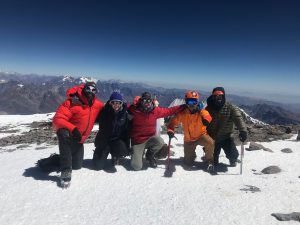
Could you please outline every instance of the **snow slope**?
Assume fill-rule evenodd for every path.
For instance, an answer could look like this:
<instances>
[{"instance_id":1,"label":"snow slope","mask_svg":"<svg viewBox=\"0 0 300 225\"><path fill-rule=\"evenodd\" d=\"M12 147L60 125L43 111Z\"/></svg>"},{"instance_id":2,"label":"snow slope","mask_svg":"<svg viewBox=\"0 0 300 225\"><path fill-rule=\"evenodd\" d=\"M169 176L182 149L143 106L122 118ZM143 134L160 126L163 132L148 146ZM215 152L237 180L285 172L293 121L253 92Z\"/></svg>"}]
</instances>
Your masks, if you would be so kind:
<instances>
[{"instance_id":1,"label":"snow slope","mask_svg":"<svg viewBox=\"0 0 300 225\"><path fill-rule=\"evenodd\" d=\"M85 153L84 166L81 170L73 171L72 182L70 189L63 190L57 186L59 174L54 172L48 176L35 167L35 163L39 158L47 157L54 152L58 152L58 146L32 145L28 148L15 150L16 146L3 147L0 153L0 168L2 172L0 178L0 224L7 225L27 224L34 225L47 224L51 225L76 224L109 224L118 225L131 224L156 225L160 224L177 225L197 224L206 225L232 225L300 224L296 221L280 222L274 218L270 213L288 213L300 211L300 181L299 176L300 142L295 141L296 135L291 140L262 143L265 147L272 149L273 153L265 151L245 151L243 175L239 175L240 163L236 168L226 167L228 161L222 153L220 161L224 163L222 168L226 171L213 176L198 167L194 170L188 171L182 167L183 145L183 136L177 134L178 140L172 140L174 155L171 160L171 167L175 166L176 171L172 173L170 177L165 177L165 160L159 160L159 166L155 169L149 168L145 161L145 169L137 172L130 170L128 158L122 160L120 165L116 166L118 172L114 173L107 171L95 171L91 169L91 160L94 147L90 144L85 144ZM283 170L280 174L258 175L262 169L271 165L277 165ZM203 150L198 146L196 160L199 167ZM279 150L290 147L294 153L284 153ZM260 189L260 192L254 192L248 185L254 186ZM1 127L4 121L0 115ZM167 144L167 136L163 136ZM40 150L42 146L47 149Z\"/></svg>"}]
</instances>

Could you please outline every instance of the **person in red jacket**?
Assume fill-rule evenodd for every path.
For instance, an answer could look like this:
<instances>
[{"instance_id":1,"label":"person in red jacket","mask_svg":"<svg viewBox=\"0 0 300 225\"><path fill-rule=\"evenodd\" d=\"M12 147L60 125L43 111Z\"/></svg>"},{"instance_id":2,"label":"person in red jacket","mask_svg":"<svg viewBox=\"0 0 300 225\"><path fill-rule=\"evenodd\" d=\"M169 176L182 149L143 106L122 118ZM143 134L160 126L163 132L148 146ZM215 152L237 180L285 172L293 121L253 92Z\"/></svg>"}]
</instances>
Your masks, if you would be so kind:
<instances>
[{"instance_id":1,"label":"person in red jacket","mask_svg":"<svg viewBox=\"0 0 300 225\"><path fill-rule=\"evenodd\" d=\"M98 114L103 107L103 103L96 98L97 89L95 82L85 82L87 83L67 89L67 99L59 106L53 119L53 125L57 133L59 144L61 179L61 187L68 186L71 180L72 169L80 169L82 166L84 151L83 144L91 132Z\"/></svg>"},{"instance_id":2,"label":"person in red jacket","mask_svg":"<svg viewBox=\"0 0 300 225\"><path fill-rule=\"evenodd\" d=\"M165 108L155 107L151 94L148 92L144 92L141 96L136 105L135 104L131 105L128 110L132 117L130 134L132 147L131 165L134 170L141 170L143 166L143 156L145 149L147 149L146 158L149 162L150 167L154 168L158 166L153 155L160 150L164 144L164 140L159 136L156 135L156 121L158 118L162 118L170 116L182 110L184 106L176 106L169 108Z\"/></svg>"}]
</instances>

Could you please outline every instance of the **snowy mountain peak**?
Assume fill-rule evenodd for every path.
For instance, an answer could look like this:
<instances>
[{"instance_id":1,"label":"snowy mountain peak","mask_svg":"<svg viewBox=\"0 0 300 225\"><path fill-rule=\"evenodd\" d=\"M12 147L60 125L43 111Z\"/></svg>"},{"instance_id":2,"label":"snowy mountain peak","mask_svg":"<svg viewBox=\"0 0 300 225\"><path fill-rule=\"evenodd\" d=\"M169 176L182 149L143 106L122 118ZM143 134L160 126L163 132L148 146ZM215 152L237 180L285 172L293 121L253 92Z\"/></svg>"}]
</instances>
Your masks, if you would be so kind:
<instances>
[{"instance_id":1,"label":"snowy mountain peak","mask_svg":"<svg viewBox=\"0 0 300 225\"><path fill-rule=\"evenodd\" d=\"M242 113L243 114L245 119L253 124L265 125L269 125L268 124L261 121L257 119L255 119L245 112L243 109L239 108Z\"/></svg>"},{"instance_id":2,"label":"snowy mountain peak","mask_svg":"<svg viewBox=\"0 0 300 225\"><path fill-rule=\"evenodd\" d=\"M64 82L74 82L74 78L72 76L66 75L65 75L62 80Z\"/></svg>"},{"instance_id":3,"label":"snowy mountain peak","mask_svg":"<svg viewBox=\"0 0 300 225\"><path fill-rule=\"evenodd\" d=\"M97 83L98 80L94 78L90 77L81 77L79 78L80 82L80 83L93 82Z\"/></svg>"}]
</instances>

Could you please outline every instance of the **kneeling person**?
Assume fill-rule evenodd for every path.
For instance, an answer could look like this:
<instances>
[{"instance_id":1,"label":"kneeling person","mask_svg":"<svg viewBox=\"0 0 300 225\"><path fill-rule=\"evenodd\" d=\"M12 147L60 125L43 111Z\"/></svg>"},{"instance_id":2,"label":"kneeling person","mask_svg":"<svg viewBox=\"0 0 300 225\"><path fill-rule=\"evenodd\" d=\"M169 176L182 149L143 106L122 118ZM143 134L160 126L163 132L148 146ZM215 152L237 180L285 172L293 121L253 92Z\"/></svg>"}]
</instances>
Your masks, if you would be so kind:
<instances>
[{"instance_id":1,"label":"kneeling person","mask_svg":"<svg viewBox=\"0 0 300 225\"><path fill-rule=\"evenodd\" d=\"M96 137L95 142L96 147L93 158L94 166L96 170L100 170L104 168L107 160L108 154L111 154L112 159L111 162L112 169L119 162L119 158L129 155L129 143L128 124L128 120L127 105L123 101L122 95L118 92L113 92L105 105L98 118L99 124L99 130Z\"/></svg>"},{"instance_id":2,"label":"kneeling person","mask_svg":"<svg viewBox=\"0 0 300 225\"><path fill-rule=\"evenodd\" d=\"M207 110L201 108L199 101L199 94L195 91L188 91L185 95L185 100L187 108L180 112L175 115L170 121L167 127L168 129L168 134L170 138L174 137L174 129L178 124L182 124L184 132L184 164L188 166L193 166L196 155L196 146L200 145L205 147L205 155L204 160L207 162L209 170L213 170L213 162L214 142L212 138L207 134L206 127L211 121L212 119L210 115Z\"/></svg>"}]
</instances>

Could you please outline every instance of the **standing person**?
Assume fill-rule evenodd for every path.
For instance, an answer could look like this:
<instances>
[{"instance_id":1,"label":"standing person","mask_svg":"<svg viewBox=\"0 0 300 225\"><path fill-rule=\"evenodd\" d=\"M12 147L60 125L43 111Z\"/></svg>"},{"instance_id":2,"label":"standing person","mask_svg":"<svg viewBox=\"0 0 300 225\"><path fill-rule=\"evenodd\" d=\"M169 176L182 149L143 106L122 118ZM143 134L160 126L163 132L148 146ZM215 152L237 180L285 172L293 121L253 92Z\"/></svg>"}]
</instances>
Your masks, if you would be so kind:
<instances>
[{"instance_id":1,"label":"standing person","mask_svg":"<svg viewBox=\"0 0 300 225\"><path fill-rule=\"evenodd\" d=\"M205 146L205 157L203 157L204 161L208 164L208 168L209 172L213 172L213 162L214 142L212 138L207 134L206 127L210 123L212 119L210 115L206 110L201 107L202 103L199 100L200 96L198 92L194 91L188 91L185 95L185 102L188 107L184 110L176 114L170 121L167 127L168 129L168 134L170 138L174 138L174 129L178 124L182 124L184 133L184 164L189 167L192 167L196 158L196 152L195 152L197 145Z\"/></svg>"},{"instance_id":2,"label":"standing person","mask_svg":"<svg viewBox=\"0 0 300 225\"><path fill-rule=\"evenodd\" d=\"M169 108L165 108L155 107L151 94L148 92L144 92L141 96L136 105L131 105L128 110L132 117L130 134L132 146L132 150L131 165L134 170L141 170L143 165L143 156L145 149L147 149L146 158L149 162L150 167L154 168L158 166L153 155L160 150L164 144L164 141L161 137L156 135L156 122L158 118L163 118L174 114L183 109L182 106L177 106Z\"/></svg>"},{"instance_id":3,"label":"standing person","mask_svg":"<svg viewBox=\"0 0 300 225\"><path fill-rule=\"evenodd\" d=\"M114 91L111 95L104 108L101 112L98 118L99 124L99 130L96 137L95 142L96 147L93 158L94 165L96 170L104 169L109 152L112 156L111 163L112 167L115 172L115 165L118 164L119 158L129 155L129 144L128 121L127 104L123 102L123 98L120 92Z\"/></svg>"},{"instance_id":4,"label":"standing person","mask_svg":"<svg viewBox=\"0 0 300 225\"><path fill-rule=\"evenodd\" d=\"M97 89L95 82L87 82L84 84L68 89L66 94L68 98L59 106L53 119L53 124L58 136L60 157L61 181L61 186L64 188L70 185L72 169L79 169L82 167L84 152L83 143L89 135L92 129L98 114L103 107L103 103L96 98Z\"/></svg>"},{"instance_id":5,"label":"standing person","mask_svg":"<svg viewBox=\"0 0 300 225\"><path fill-rule=\"evenodd\" d=\"M234 105L226 101L225 95L225 91L223 87L217 87L212 90L212 95L208 97L206 110L210 113L212 117L212 121L208 127L208 133L215 141L214 160L214 164L217 166L219 162L219 155L222 147L230 163L230 166L236 166L239 154L236 145L232 136L234 125L238 128L239 132L239 138L241 142L246 141L247 137L247 133L246 126L242 118L240 110Z\"/></svg>"}]
</instances>

